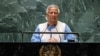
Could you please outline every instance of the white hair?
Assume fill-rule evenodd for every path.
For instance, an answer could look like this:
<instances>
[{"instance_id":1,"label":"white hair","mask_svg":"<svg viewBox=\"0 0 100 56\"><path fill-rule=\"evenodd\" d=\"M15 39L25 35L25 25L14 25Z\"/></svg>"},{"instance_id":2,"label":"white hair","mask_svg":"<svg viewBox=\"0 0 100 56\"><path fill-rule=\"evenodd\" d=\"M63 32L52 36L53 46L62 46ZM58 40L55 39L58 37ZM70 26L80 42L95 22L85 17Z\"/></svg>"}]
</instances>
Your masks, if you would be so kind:
<instances>
[{"instance_id":1,"label":"white hair","mask_svg":"<svg viewBox=\"0 0 100 56\"><path fill-rule=\"evenodd\" d=\"M48 9L52 7L56 7L58 9L58 13L60 13L60 10L58 6L53 4L52 4L48 6L46 10L46 13L48 13Z\"/></svg>"}]
</instances>

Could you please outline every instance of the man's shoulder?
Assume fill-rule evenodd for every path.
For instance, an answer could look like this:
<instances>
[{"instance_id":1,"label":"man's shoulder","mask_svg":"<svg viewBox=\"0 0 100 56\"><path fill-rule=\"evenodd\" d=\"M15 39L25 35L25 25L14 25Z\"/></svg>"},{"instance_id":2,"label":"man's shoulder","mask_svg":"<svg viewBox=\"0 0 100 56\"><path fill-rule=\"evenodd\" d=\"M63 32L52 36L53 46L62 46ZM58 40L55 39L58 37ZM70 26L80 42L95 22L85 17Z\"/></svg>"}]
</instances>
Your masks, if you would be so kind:
<instances>
[{"instance_id":1,"label":"man's shoulder","mask_svg":"<svg viewBox=\"0 0 100 56\"><path fill-rule=\"evenodd\" d=\"M40 29L40 33L42 30L43 32L45 28L46 30L47 25L47 22L43 23L40 23L38 26L38 28Z\"/></svg>"},{"instance_id":2,"label":"man's shoulder","mask_svg":"<svg viewBox=\"0 0 100 56\"><path fill-rule=\"evenodd\" d=\"M66 27L64 28L69 27L68 24L64 23L65 22L58 21L59 26L62 27Z\"/></svg>"},{"instance_id":3,"label":"man's shoulder","mask_svg":"<svg viewBox=\"0 0 100 56\"><path fill-rule=\"evenodd\" d=\"M67 24L61 21L58 21L58 23L62 25L66 25Z\"/></svg>"},{"instance_id":4,"label":"man's shoulder","mask_svg":"<svg viewBox=\"0 0 100 56\"><path fill-rule=\"evenodd\" d=\"M47 26L47 22L43 22L45 23L41 23L37 26L39 27L42 27Z\"/></svg>"}]
</instances>

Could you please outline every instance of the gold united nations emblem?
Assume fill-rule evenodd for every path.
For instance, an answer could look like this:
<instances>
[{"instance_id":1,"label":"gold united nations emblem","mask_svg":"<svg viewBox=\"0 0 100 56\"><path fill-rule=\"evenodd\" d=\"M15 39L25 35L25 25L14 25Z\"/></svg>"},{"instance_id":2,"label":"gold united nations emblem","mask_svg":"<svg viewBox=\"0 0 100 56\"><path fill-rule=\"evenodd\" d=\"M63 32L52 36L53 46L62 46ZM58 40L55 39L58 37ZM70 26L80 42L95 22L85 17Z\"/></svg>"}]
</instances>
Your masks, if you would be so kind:
<instances>
[{"instance_id":1,"label":"gold united nations emblem","mask_svg":"<svg viewBox=\"0 0 100 56\"><path fill-rule=\"evenodd\" d=\"M39 52L40 56L61 56L61 49L56 45L42 45Z\"/></svg>"}]
</instances>

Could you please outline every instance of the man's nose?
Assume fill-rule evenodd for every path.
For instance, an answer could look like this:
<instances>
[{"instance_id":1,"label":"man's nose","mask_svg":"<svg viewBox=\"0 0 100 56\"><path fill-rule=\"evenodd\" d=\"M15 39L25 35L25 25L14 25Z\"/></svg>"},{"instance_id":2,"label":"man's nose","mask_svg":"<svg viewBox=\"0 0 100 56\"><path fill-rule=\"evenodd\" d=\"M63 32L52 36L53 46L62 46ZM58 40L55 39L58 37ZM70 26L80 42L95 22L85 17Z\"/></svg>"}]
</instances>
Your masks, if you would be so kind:
<instances>
[{"instance_id":1,"label":"man's nose","mask_svg":"<svg viewBox=\"0 0 100 56\"><path fill-rule=\"evenodd\" d=\"M53 17L55 14L56 13L52 13Z\"/></svg>"}]
</instances>

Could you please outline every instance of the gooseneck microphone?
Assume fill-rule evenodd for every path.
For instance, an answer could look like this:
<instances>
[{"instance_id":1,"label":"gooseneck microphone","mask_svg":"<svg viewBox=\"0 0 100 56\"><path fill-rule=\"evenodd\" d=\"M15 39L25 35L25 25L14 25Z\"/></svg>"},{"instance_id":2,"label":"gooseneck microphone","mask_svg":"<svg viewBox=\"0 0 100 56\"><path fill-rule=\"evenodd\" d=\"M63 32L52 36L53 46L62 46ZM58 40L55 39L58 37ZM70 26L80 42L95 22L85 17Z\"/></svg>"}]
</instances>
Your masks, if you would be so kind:
<instances>
[{"instance_id":1,"label":"gooseneck microphone","mask_svg":"<svg viewBox=\"0 0 100 56\"><path fill-rule=\"evenodd\" d=\"M61 43L61 37L59 33L59 38ZM57 33L58 31L58 29L56 28Z\"/></svg>"},{"instance_id":2,"label":"gooseneck microphone","mask_svg":"<svg viewBox=\"0 0 100 56\"><path fill-rule=\"evenodd\" d=\"M44 31L43 32L46 32L47 27L48 29L48 23ZM42 33L42 35L40 37L40 43L41 41L41 40L44 34Z\"/></svg>"}]
</instances>

